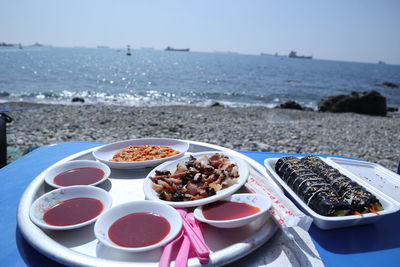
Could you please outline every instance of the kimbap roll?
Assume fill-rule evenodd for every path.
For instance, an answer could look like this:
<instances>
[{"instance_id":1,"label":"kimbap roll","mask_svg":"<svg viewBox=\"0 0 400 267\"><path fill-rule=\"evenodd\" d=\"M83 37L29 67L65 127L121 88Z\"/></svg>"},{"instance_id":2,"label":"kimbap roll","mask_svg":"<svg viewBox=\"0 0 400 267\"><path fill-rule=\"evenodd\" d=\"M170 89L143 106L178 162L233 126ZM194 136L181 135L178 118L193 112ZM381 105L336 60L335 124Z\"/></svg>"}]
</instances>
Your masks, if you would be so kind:
<instances>
[{"instance_id":1,"label":"kimbap roll","mask_svg":"<svg viewBox=\"0 0 400 267\"><path fill-rule=\"evenodd\" d=\"M326 216L329 216L346 213L350 208L348 204L341 199L333 189L325 180L314 173L301 162L301 160L295 157L283 157L278 160L275 166L275 168L278 174L293 191L313 210L319 214Z\"/></svg>"},{"instance_id":2,"label":"kimbap roll","mask_svg":"<svg viewBox=\"0 0 400 267\"><path fill-rule=\"evenodd\" d=\"M368 212L372 209L373 210L382 210L382 207L375 195L366 190L365 188L338 171L338 170L330 166L319 158L314 156L306 156L301 159L302 163L316 174L325 180L337 193L341 198L350 205L352 210L362 213Z\"/></svg>"}]
</instances>

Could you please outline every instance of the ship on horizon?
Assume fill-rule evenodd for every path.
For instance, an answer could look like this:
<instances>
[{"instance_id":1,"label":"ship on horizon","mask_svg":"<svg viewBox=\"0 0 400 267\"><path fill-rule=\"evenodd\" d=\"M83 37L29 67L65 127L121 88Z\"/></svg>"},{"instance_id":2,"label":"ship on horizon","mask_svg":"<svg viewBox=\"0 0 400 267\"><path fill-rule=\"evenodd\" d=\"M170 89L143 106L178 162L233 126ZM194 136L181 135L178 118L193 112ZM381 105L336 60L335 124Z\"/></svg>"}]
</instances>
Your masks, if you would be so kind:
<instances>
[{"instance_id":1,"label":"ship on horizon","mask_svg":"<svg viewBox=\"0 0 400 267\"><path fill-rule=\"evenodd\" d=\"M308 56L300 55L302 56L297 55L297 52L295 51L291 51L288 56L290 58L294 58L307 59L311 59L314 57L312 56Z\"/></svg>"},{"instance_id":2,"label":"ship on horizon","mask_svg":"<svg viewBox=\"0 0 400 267\"><path fill-rule=\"evenodd\" d=\"M169 47L171 46L166 46L168 47L164 50L167 51L177 51L184 52L188 52L191 50L188 48L180 49Z\"/></svg>"}]
</instances>

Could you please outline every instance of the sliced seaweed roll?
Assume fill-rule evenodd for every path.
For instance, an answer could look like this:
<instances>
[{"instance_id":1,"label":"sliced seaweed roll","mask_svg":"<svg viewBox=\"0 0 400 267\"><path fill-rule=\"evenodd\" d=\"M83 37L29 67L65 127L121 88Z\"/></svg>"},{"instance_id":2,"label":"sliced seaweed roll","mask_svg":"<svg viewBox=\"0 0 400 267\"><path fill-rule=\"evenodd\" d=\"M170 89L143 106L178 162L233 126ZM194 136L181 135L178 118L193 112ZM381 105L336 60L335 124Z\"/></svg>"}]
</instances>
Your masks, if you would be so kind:
<instances>
[{"instance_id":1,"label":"sliced seaweed roll","mask_svg":"<svg viewBox=\"0 0 400 267\"><path fill-rule=\"evenodd\" d=\"M370 209L374 210L378 210L382 208L382 207L375 195L366 190L363 186L360 185L341 173L336 169L326 163L319 158L314 156L306 156L301 159L301 161L304 165L304 166L309 168L315 173L324 179L338 194L345 201L350 204L352 210L359 212L369 212Z\"/></svg>"},{"instance_id":2,"label":"sliced seaweed roll","mask_svg":"<svg viewBox=\"0 0 400 267\"><path fill-rule=\"evenodd\" d=\"M317 175L308 168L296 157L283 157L278 160L275 166L276 171L278 174L293 191L312 209L319 214L326 216L330 216L347 211L350 207L347 203L342 201L341 199L328 183L322 178Z\"/></svg>"}]
</instances>

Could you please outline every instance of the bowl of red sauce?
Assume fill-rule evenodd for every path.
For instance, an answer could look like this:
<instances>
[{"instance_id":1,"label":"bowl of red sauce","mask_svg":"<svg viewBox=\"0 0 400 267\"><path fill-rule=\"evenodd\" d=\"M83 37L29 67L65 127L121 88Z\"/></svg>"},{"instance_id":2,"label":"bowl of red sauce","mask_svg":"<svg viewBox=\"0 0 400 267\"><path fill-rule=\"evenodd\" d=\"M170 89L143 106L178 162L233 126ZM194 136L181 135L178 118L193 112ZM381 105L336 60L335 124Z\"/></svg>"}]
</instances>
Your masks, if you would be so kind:
<instances>
[{"instance_id":1,"label":"bowl of red sauce","mask_svg":"<svg viewBox=\"0 0 400 267\"><path fill-rule=\"evenodd\" d=\"M258 194L244 193L242 194L235 194L223 200L217 201L203 206L197 207L194 211L195 218L200 221L219 228L234 228L243 226L260 217L266 214L272 203L268 197Z\"/></svg>"},{"instance_id":2,"label":"bowl of red sauce","mask_svg":"<svg viewBox=\"0 0 400 267\"><path fill-rule=\"evenodd\" d=\"M182 226L182 220L180 215L175 209L168 205L157 201L143 200L124 203L112 208L100 216L96 222L94 228L95 235L102 244L115 249L132 252L139 252L148 251L163 246L176 237L181 230Z\"/></svg>"},{"instance_id":3,"label":"bowl of red sauce","mask_svg":"<svg viewBox=\"0 0 400 267\"><path fill-rule=\"evenodd\" d=\"M102 182L108 178L111 171L109 167L105 164L97 161L89 160L74 160L55 165L47 170L44 177L46 183L56 188L78 185L96 185Z\"/></svg>"},{"instance_id":4,"label":"bowl of red sauce","mask_svg":"<svg viewBox=\"0 0 400 267\"><path fill-rule=\"evenodd\" d=\"M110 208L112 204L112 199L110 194L103 189L91 186L69 186L71 187L60 188L49 192L41 196L32 203L30 210L30 219L38 226L45 229L56 230L66 230L79 228L92 223L104 212Z\"/></svg>"}]
</instances>

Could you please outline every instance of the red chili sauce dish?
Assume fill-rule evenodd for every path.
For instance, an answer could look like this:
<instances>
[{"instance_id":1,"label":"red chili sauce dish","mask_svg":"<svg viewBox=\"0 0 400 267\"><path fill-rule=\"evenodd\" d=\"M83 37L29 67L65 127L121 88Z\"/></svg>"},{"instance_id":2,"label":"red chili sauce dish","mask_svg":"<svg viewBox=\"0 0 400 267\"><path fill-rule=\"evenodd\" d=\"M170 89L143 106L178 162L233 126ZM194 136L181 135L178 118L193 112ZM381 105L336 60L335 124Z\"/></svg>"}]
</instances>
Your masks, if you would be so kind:
<instances>
[{"instance_id":1,"label":"red chili sauce dish","mask_svg":"<svg viewBox=\"0 0 400 267\"><path fill-rule=\"evenodd\" d=\"M250 205L246 203L239 202L225 201L218 201L207 205L203 207L202 212L204 217L208 220L220 220L218 221L227 220L232 220L241 218L249 216L254 214L260 211L260 209L254 206Z\"/></svg>"},{"instance_id":2,"label":"red chili sauce dish","mask_svg":"<svg viewBox=\"0 0 400 267\"><path fill-rule=\"evenodd\" d=\"M129 214L119 219L113 223L109 229L108 234L112 242L122 247L138 248L153 245L161 241L169 234L171 227L169 222L164 217L151 213L139 212Z\"/></svg>"},{"instance_id":3,"label":"red chili sauce dish","mask_svg":"<svg viewBox=\"0 0 400 267\"><path fill-rule=\"evenodd\" d=\"M57 185L61 186L84 185L89 185L97 182L101 180L104 176L104 171L98 168L90 167L84 167L80 168L75 168L61 173L57 175L54 179L54 183Z\"/></svg>"},{"instance_id":4,"label":"red chili sauce dish","mask_svg":"<svg viewBox=\"0 0 400 267\"><path fill-rule=\"evenodd\" d=\"M76 198L70 199L63 201L56 205L51 208L44 213L43 218L44 222L50 225L59 226L66 226L78 224L88 221L96 217L101 213L104 208L102 202L96 199L82 197L84 198Z\"/></svg>"}]
</instances>

